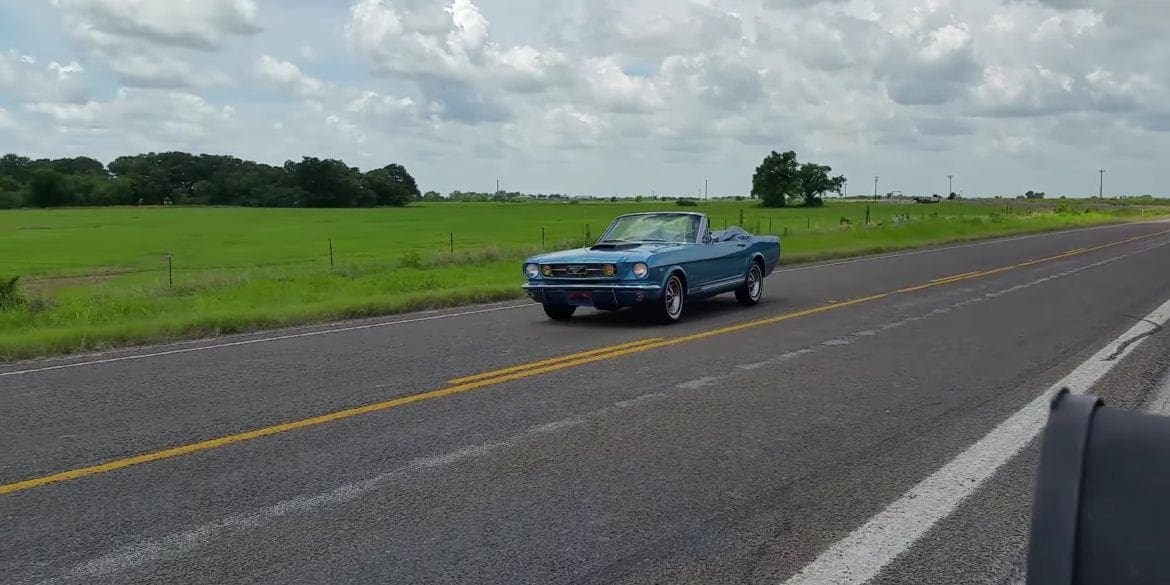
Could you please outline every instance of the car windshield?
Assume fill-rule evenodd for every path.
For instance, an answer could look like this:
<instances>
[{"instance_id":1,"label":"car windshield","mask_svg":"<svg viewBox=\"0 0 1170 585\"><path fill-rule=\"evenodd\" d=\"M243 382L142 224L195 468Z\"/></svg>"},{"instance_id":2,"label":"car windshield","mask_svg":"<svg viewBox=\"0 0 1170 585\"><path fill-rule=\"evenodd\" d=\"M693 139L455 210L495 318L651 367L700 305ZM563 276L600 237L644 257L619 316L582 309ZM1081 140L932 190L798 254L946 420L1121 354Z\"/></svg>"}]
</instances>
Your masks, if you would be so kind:
<instances>
[{"instance_id":1,"label":"car windshield","mask_svg":"<svg viewBox=\"0 0 1170 585\"><path fill-rule=\"evenodd\" d=\"M701 220L698 215L670 213L658 214L629 215L616 218L602 237L602 241L647 242L659 241L664 242L695 242Z\"/></svg>"}]
</instances>

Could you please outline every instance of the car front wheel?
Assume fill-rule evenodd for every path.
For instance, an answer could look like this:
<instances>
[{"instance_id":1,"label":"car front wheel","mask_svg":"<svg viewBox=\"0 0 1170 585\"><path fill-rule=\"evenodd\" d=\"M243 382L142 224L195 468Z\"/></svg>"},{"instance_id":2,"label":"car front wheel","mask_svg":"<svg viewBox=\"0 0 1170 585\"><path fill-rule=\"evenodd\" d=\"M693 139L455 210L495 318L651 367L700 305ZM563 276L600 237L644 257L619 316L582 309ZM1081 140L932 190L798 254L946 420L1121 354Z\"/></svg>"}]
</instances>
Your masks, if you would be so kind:
<instances>
[{"instance_id":1,"label":"car front wheel","mask_svg":"<svg viewBox=\"0 0 1170 585\"><path fill-rule=\"evenodd\" d=\"M762 271L757 263L753 263L747 274L743 285L735 290L735 295L738 302L743 305L756 305L761 299L764 285Z\"/></svg>"},{"instance_id":2,"label":"car front wheel","mask_svg":"<svg viewBox=\"0 0 1170 585\"><path fill-rule=\"evenodd\" d=\"M678 275L674 273L667 281L664 287L662 296L649 307L650 316L654 321L665 324L676 322L681 318L685 305L686 295L682 280Z\"/></svg>"},{"instance_id":3,"label":"car front wheel","mask_svg":"<svg viewBox=\"0 0 1170 585\"><path fill-rule=\"evenodd\" d=\"M569 320L575 312L577 306L569 305L544 304L543 307L546 314L549 318L561 321Z\"/></svg>"}]
</instances>

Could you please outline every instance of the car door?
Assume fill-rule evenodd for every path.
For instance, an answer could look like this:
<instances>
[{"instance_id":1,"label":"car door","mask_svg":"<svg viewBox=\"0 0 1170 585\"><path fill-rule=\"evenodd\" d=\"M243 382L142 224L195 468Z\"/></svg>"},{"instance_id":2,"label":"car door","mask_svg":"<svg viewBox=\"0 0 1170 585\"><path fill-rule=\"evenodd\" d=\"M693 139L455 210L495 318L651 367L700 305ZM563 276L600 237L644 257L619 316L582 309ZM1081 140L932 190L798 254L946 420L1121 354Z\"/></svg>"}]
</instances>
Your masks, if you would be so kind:
<instances>
[{"instance_id":1,"label":"car door","mask_svg":"<svg viewBox=\"0 0 1170 585\"><path fill-rule=\"evenodd\" d=\"M737 281L744 276L747 263L748 247L751 239L745 238L737 238L727 241L722 241L709 244L712 248L713 270L717 277L717 282L721 284L731 281Z\"/></svg>"},{"instance_id":2,"label":"car door","mask_svg":"<svg viewBox=\"0 0 1170 585\"><path fill-rule=\"evenodd\" d=\"M732 280L738 280L743 271L737 266L742 266L746 256L746 241L712 241L708 238L704 238L702 242L694 247L694 268L687 271L700 275L699 282L693 282L691 288L695 290L709 291L714 288L725 290Z\"/></svg>"}]
</instances>

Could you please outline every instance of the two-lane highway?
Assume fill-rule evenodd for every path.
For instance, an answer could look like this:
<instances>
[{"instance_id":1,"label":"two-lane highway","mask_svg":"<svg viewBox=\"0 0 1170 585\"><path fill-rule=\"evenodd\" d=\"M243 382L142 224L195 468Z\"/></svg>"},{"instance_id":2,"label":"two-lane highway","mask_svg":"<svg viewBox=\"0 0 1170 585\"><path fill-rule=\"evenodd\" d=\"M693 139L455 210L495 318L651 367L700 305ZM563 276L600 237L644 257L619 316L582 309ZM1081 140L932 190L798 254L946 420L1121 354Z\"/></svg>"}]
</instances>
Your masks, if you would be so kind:
<instances>
[{"instance_id":1,"label":"two-lane highway","mask_svg":"<svg viewBox=\"0 0 1170 585\"><path fill-rule=\"evenodd\" d=\"M1170 294L1170 222L1149 222L1048 234L782 269L767 281L764 302L748 309L725 297L693 305L681 324L648 327L628 314L587 313L567 323L551 322L531 303L511 303L0 366L0 573L6 582L331 583L624 583L941 582L1009 582L1017 577L1035 454L1022 412L1064 378L1133 408L1144 408L1167 370L1168 337L1154 326ZM958 478L968 487L939 495L930 486ZM909 508L921 522L904 522L907 493L925 495Z\"/></svg>"}]
</instances>

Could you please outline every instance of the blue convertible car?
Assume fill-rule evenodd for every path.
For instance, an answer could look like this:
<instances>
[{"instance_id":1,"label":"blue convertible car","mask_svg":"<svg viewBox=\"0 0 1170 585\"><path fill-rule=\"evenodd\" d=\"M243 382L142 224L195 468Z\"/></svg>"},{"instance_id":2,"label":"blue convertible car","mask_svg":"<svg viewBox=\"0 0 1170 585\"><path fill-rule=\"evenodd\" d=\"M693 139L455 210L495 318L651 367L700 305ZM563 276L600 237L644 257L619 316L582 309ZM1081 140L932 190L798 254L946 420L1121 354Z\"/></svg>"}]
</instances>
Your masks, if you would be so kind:
<instances>
[{"instance_id":1,"label":"blue convertible car","mask_svg":"<svg viewBox=\"0 0 1170 585\"><path fill-rule=\"evenodd\" d=\"M781 248L778 236L755 236L736 226L712 234L706 214L685 212L651 212L617 216L593 246L528 257L522 268L528 281L523 286L531 298L541 303L550 319L568 320L580 305L606 310L638 306L659 322L672 323L681 317L687 301L734 291L739 302L746 305L756 304L762 296L764 279L779 265Z\"/></svg>"}]
</instances>

